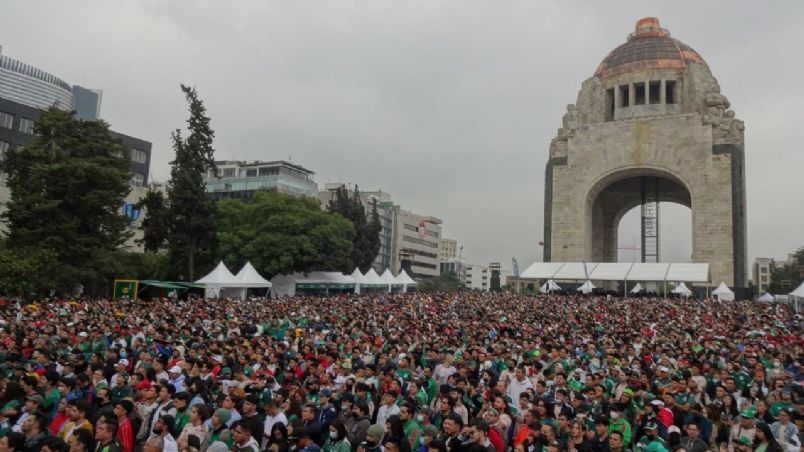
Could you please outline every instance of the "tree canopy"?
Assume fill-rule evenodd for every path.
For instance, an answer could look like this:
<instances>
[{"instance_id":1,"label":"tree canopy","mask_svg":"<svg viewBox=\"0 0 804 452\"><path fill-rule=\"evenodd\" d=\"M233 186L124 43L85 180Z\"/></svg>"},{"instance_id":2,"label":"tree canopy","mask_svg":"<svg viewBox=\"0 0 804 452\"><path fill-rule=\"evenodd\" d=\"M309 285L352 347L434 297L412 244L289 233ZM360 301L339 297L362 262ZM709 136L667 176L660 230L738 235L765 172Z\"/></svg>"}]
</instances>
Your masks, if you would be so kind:
<instances>
[{"instance_id":1,"label":"tree canopy","mask_svg":"<svg viewBox=\"0 0 804 452\"><path fill-rule=\"evenodd\" d=\"M171 176L168 186L170 228L167 237L169 254L172 262L181 263L174 276L191 281L195 279L197 266L202 271L210 268L214 265L215 243L215 223L216 204L206 196L204 174L215 168L213 141L214 133L210 126L210 119L206 114L206 108L198 96L195 88L180 85L189 105L190 115L188 121L188 135L185 139L178 128L172 134L175 157L171 163Z\"/></svg>"},{"instance_id":2,"label":"tree canopy","mask_svg":"<svg viewBox=\"0 0 804 452\"><path fill-rule=\"evenodd\" d=\"M131 235L127 228L129 220L120 212L130 188L130 166L127 149L115 138L110 135L108 125L102 121L86 121L78 119L71 113L52 108L41 114L34 124L35 139L28 145L8 152L0 167L6 174L11 197L3 216L8 228L6 248L27 262L19 262L20 270L29 275L21 286L39 285L38 289L53 289L60 292L71 291L81 285L89 292L97 291L108 284L113 253ZM45 257L48 263L35 270Z\"/></svg>"},{"instance_id":3,"label":"tree canopy","mask_svg":"<svg viewBox=\"0 0 804 452\"><path fill-rule=\"evenodd\" d=\"M333 199L329 201L327 208L329 212L339 214L351 222L355 230L351 257L352 269L357 267L364 273L370 269L379 252L381 227L375 199L372 205L371 219L368 218L360 196L359 188L356 186L351 197L346 187L342 185L337 190Z\"/></svg>"},{"instance_id":4,"label":"tree canopy","mask_svg":"<svg viewBox=\"0 0 804 452\"><path fill-rule=\"evenodd\" d=\"M322 211L318 200L307 198L298 198L278 192L262 191L256 193L253 199L245 201L237 200L223 200L218 203L218 256L234 268L240 267L248 261L267 278L280 273L322 271L349 271L351 264L352 242L355 233L352 224L342 217Z\"/></svg>"}]
</instances>

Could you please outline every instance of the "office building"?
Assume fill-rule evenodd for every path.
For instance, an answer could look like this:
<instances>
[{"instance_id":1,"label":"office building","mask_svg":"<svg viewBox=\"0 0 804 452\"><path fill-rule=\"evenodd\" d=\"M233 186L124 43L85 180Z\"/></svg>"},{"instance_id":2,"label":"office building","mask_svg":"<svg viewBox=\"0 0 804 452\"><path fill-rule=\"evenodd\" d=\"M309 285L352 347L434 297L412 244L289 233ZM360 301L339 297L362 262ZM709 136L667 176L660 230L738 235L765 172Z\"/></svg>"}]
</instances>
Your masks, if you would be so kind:
<instances>
[{"instance_id":1,"label":"office building","mask_svg":"<svg viewBox=\"0 0 804 452\"><path fill-rule=\"evenodd\" d=\"M235 161L216 161L217 172L210 171L205 174L206 191L209 197L214 200L227 199L250 199L259 190L276 191L297 196L306 196L314 198L318 196L318 187L313 178L314 172L299 165L284 161L255 162Z\"/></svg>"},{"instance_id":2,"label":"office building","mask_svg":"<svg viewBox=\"0 0 804 452\"><path fill-rule=\"evenodd\" d=\"M488 291L490 286L490 271L488 267L479 265L468 264L465 265L464 284L466 288L474 290Z\"/></svg>"},{"instance_id":3,"label":"office building","mask_svg":"<svg viewBox=\"0 0 804 452\"><path fill-rule=\"evenodd\" d=\"M440 257L442 261L447 261L451 259L455 259L458 255L458 246L457 241L452 239L443 238L440 240L441 252Z\"/></svg>"},{"instance_id":4,"label":"office building","mask_svg":"<svg viewBox=\"0 0 804 452\"><path fill-rule=\"evenodd\" d=\"M90 120L95 120L100 118L100 113L102 98L102 91L100 90L86 88L76 85L71 89L75 100L75 109L76 115L79 119Z\"/></svg>"},{"instance_id":5,"label":"office building","mask_svg":"<svg viewBox=\"0 0 804 452\"><path fill-rule=\"evenodd\" d=\"M433 277L440 275L440 241L442 221L435 217L419 214L396 207L395 235L394 240L394 251L391 268L395 274L404 268L411 276Z\"/></svg>"}]
</instances>

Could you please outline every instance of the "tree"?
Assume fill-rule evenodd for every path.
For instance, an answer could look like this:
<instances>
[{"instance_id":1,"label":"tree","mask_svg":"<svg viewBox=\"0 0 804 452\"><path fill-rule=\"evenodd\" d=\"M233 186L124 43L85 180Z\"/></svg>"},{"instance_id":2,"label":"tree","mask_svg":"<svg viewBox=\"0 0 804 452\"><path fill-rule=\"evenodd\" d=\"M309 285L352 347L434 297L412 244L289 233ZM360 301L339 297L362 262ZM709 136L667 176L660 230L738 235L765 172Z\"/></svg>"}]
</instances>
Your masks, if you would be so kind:
<instances>
[{"instance_id":1,"label":"tree","mask_svg":"<svg viewBox=\"0 0 804 452\"><path fill-rule=\"evenodd\" d=\"M364 273L370 269L379 251L381 227L375 199L372 206L371 221L368 220L365 209L360 198L359 188L356 186L353 194L350 198L347 188L342 185L337 190L333 199L328 203L327 211L339 214L351 222L355 230L351 259L353 270L356 266Z\"/></svg>"},{"instance_id":2,"label":"tree","mask_svg":"<svg viewBox=\"0 0 804 452\"><path fill-rule=\"evenodd\" d=\"M160 191L153 190L149 190L144 198L143 198L135 205L139 209L143 209L145 214L141 227L143 231L143 239L137 241L142 244L146 252L156 253L166 243L170 229L169 213L168 206L164 197Z\"/></svg>"},{"instance_id":3,"label":"tree","mask_svg":"<svg viewBox=\"0 0 804 452\"><path fill-rule=\"evenodd\" d=\"M250 261L254 267L267 278L282 273L321 271L339 271L348 272L350 268L354 227L341 216L322 211L317 200L308 198L296 198L290 195L271 191L259 191L250 201L224 200L219 202L218 229L219 255L227 264L237 268Z\"/></svg>"},{"instance_id":4,"label":"tree","mask_svg":"<svg viewBox=\"0 0 804 452\"><path fill-rule=\"evenodd\" d=\"M775 294L785 294L794 291L804 277L804 245L795 251L789 261L780 267L776 267L775 264L771 265L769 278L770 282L768 287L768 291Z\"/></svg>"},{"instance_id":5,"label":"tree","mask_svg":"<svg viewBox=\"0 0 804 452\"><path fill-rule=\"evenodd\" d=\"M7 175L7 185L11 192L11 198L3 215L8 227L7 247L21 255L54 257L50 265L41 268L39 277L32 275L33 280L40 284L47 279L50 288L63 292L71 291L82 284L88 293L97 293L108 285L113 252L131 235L127 230L129 221L120 211L130 187L130 170L127 149L109 133L108 124L102 121L82 121L70 113L52 108L42 113L34 125L35 140L24 147L8 152L0 167Z\"/></svg>"},{"instance_id":6,"label":"tree","mask_svg":"<svg viewBox=\"0 0 804 452\"><path fill-rule=\"evenodd\" d=\"M438 276L424 280L420 283L419 288L421 292L455 292L461 289L461 284L458 277L455 272L449 271Z\"/></svg>"},{"instance_id":7,"label":"tree","mask_svg":"<svg viewBox=\"0 0 804 452\"><path fill-rule=\"evenodd\" d=\"M193 87L181 86L189 105L188 136L184 139L179 128L171 134L176 157L171 163L171 178L168 185L170 226L168 234L168 248L171 261L183 264L183 270L176 274L191 281L195 279L196 268L212 268L215 249L215 224L216 204L206 196L204 174L215 169L213 141L214 133L210 126L210 119L206 114L206 109Z\"/></svg>"}]
</instances>

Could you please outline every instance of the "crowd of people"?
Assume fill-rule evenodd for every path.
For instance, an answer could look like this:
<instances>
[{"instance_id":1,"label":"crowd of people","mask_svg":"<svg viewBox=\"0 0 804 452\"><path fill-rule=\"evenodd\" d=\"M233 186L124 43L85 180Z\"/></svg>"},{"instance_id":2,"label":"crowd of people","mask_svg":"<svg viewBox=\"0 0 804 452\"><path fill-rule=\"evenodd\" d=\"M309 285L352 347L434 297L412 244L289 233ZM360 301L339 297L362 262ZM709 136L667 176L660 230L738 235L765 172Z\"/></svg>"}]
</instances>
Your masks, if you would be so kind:
<instances>
[{"instance_id":1,"label":"crowd of people","mask_svg":"<svg viewBox=\"0 0 804 452\"><path fill-rule=\"evenodd\" d=\"M804 319L785 306L745 302L567 296L460 293L345 295L340 297L230 300L157 300L50 299L30 304L0 300L0 451L131 451L478 452L705 452L800 452L804 427Z\"/></svg>"}]
</instances>

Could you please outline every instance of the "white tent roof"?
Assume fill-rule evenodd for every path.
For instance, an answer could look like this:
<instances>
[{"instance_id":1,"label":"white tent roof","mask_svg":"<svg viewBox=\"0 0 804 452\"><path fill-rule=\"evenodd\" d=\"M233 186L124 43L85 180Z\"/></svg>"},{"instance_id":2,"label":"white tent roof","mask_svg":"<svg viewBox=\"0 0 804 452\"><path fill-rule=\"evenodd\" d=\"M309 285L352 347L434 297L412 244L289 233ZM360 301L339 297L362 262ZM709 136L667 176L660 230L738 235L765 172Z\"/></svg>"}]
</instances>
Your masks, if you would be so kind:
<instances>
[{"instance_id":1,"label":"white tent roof","mask_svg":"<svg viewBox=\"0 0 804 452\"><path fill-rule=\"evenodd\" d=\"M767 292L758 298L758 301L763 302L771 302L775 301L775 297L771 294Z\"/></svg>"},{"instance_id":2,"label":"white tent roof","mask_svg":"<svg viewBox=\"0 0 804 452\"><path fill-rule=\"evenodd\" d=\"M561 290L561 288L556 282L552 280L549 280L543 284L540 288L540 292L542 293L546 293L549 291L556 291Z\"/></svg>"},{"instance_id":3,"label":"white tent roof","mask_svg":"<svg viewBox=\"0 0 804 452\"><path fill-rule=\"evenodd\" d=\"M589 279L594 280L602 280L609 281L613 280L618 281L623 281L631 270L633 263L599 263L591 273Z\"/></svg>"},{"instance_id":4,"label":"white tent roof","mask_svg":"<svg viewBox=\"0 0 804 452\"><path fill-rule=\"evenodd\" d=\"M386 269L380 277L383 283L387 284L396 285L400 285L401 283L394 276L390 271L390 269Z\"/></svg>"},{"instance_id":5,"label":"white tent roof","mask_svg":"<svg viewBox=\"0 0 804 452\"><path fill-rule=\"evenodd\" d=\"M415 285L418 283L410 277L403 268L396 278L398 282L403 284L406 285Z\"/></svg>"},{"instance_id":6,"label":"white tent roof","mask_svg":"<svg viewBox=\"0 0 804 452\"><path fill-rule=\"evenodd\" d=\"M669 263L635 263L626 278L627 281L665 281L665 278L670 265Z\"/></svg>"},{"instance_id":7,"label":"white tent roof","mask_svg":"<svg viewBox=\"0 0 804 452\"><path fill-rule=\"evenodd\" d=\"M519 275L521 279L551 279L553 275L565 264L560 262L535 262Z\"/></svg>"},{"instance_id":8,"label":"white tent roof","mask_svg":"<svg viewBox=\"0 0 804 452\"><path fill-rule=\"evenodd\" d=\"M804 282L802 282L802 284L798 286L799 287L789 294L790 295L799 298L804 298Z\"/></svg>"},{"instance_id":9,"label":"white tent roof","mask_svg":"<svg viewBox=\"0 0 804 452\"><path fill-rule=\"evenodd\" d=\"M643 291L644 291L644 289L639 282L631 289L630 293L635 294L637 294Z\"/></svg>"},{"instance_id":10,"label":"white tent roof","mask_svg":"<svg viewBox=\"0 0 804 452\"><path fill-rule=\"evenodd\" d=\"M585 294L591 293L596 287L590 280L586 280L584 284L577 289L577 291L579 291Z\"/></svg>"},{"instance_id":11,"label":"white tent roof","mask_svg":"<svg viewBox=\"0 0 804 452\"><path fill-rule=\"evenodd\" d=\"M675 263L671 264L666 276L666 281L682 281L703 283L709 281L709 265L705 263Z\"/></svg>"},{"instance_id":12,"label":"white tent roof","mask_svg":"<svg viewBox=\"0 0 804 452\"><path fill-rule=\"evenodd\" d=\"M301 273L295 273L289 276L298 284L356 284L356 280L352 276L337 272L319 272L315 271L305 275Z\"/></svg>"},{"instance_id":13,"label":"white tent roof","mask_svg":"<svg viewBox=\"0 0 804 452\"><path fill-rule=\"evenodd\" d=\"M236 286L237 282L235 277L229 270L222 261L216 266L217 267L204 277L196 281L197 284L203 284L211 286L228 287Z\"/></svg>"},{"instance_id":14,"label":"white tent roof","mask_svg":"<svg viewBox=\"0 0 804 452\"><path fill-rule=\"evenodd\" d=\"M352 274L350 276L355 279L356 283L361 284L367 283L367 279L365 275L356 267Z\"/></svg>"},{"instance_id":15,"label":"white tent roof","mask_svg":"<svg viewBox=\"0 0 804 452\"><path fill-rule=\"evenodd\" d=\"M237 283L241 284L241 286L251 288L270 287L273 285L260 275L250 262L247 262L235 277Z\"/></svg>"},{"instance_id":16,"label":"white tent roof","mask_svg":"<svg viewBox=\"0 0 804 452\"><path fill-rule=\"evenodd\" d=\"M364 276L365 282L360 283L365 286L371 285L374 286L381 286L386 284L373 268L370 268Z\"/></svg>"},{"instance_id":17,"label":"white tent roof","mask_svg":"<svg viewBox=\"0 0 804 452\"><path fill-rule=\"evenodd\" d=\"M731 290L729 288L725 283L726 282L721 282L719 286L714 290L712 292L713 295L729 294L733 294L735 293Z\"/></svg>"},{"instance_id":18,"label":"white tent roof","mask_svg":"<svg viewBox=\"0 0 804 452\"><path fill-rule=\"evenodd\" d=\"M720 300L726 301L730 301L734 300L734 292L729 289L725 282L721 282L717 289L716 289L711 293L715 296Z\"/></svg>"},{"instance_id":19,"label":"white tent roof","mask_svg":"<svg viewBox=\"0 0 804 452\"><path fill-rule=\"evenodd\" d=\"M701 283L709 281L709 263L613 263L553 262L536 262L531 265L520 275L520 279L591 280L596 281L654 281L658 282L669 281L683 281ZM804 297L804 288L802 288L802 297Z\"/></svg>"},{"instance_id":20,"label":"white tent roof","mask_svg":"<svg viewBox=\"0 0 804 452\"><path fill-rule=\"evenodd\" d=\"M586 280L596 267L599 264L595 263L569 262L564 265L554 274L552 278L558 280Z\"/></svg>"},{"instance_id":21,"label":"white tent roof","mask_svg":"<svg viewBox=\"0 0 804 452\"><path fill-rule=\"evenodd\" d=\"M692 291L686 286L684 282L680 282L672 291L672 293L676 294L680 294L686 296L692 295Z\"/></svg>"}]
</instances>

